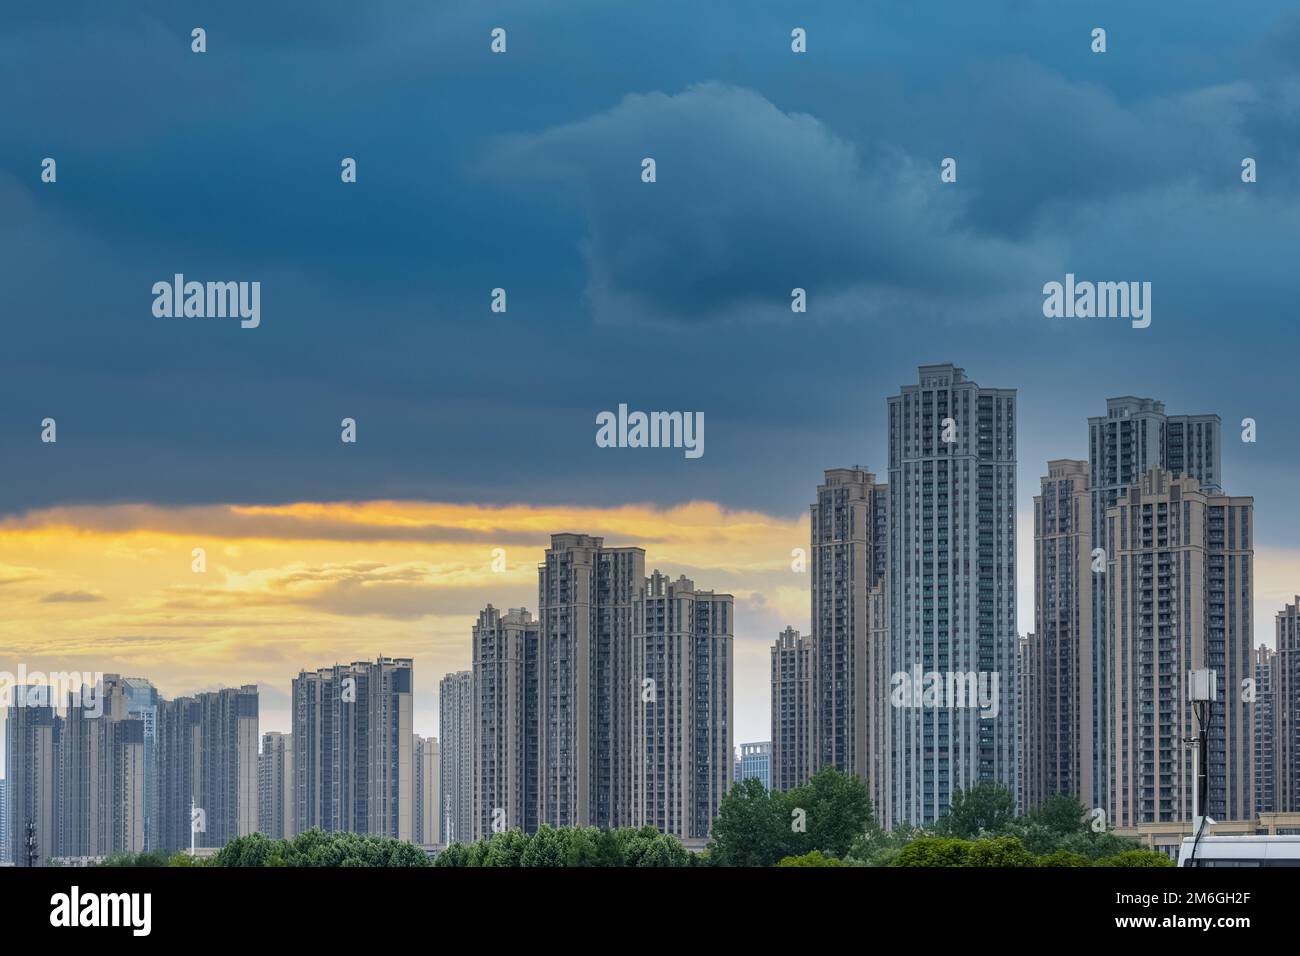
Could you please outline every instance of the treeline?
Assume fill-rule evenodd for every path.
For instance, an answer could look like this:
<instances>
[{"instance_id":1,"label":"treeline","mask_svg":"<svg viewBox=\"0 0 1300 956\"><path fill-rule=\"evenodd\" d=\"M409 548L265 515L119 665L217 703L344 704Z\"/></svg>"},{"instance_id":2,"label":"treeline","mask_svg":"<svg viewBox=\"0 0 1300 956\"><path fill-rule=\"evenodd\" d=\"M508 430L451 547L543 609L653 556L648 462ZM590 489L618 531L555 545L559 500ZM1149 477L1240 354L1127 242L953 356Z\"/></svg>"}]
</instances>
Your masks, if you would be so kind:
<instances>
[{"instance_id":1,"label":"treeline","mask_svg":"<svg viewBox=\"0 0 1300 956\"><path fill-rule=\"evenodd\" d=\"M533 834L510 830L470 844L453 843L436 857L433 865L447 867L686 867L700 864L700 858L686 849L678 839L661 833L653 827L610 829L571 827L553 828L543 825Z\"/></svg>"},{"instance_id":2,"label":"treeline","mask_svg":"<svg viewBox=\"0 0 1300 956\"><path fill-rule=\"evenodd\" d=\"M1071 796L1057 795L1031 814L1016 816L1013 795L1004 787L987 783L956 793L949 812L925 829L903 824L886 833L878 823L865 784L856 777L825 768L803 786L784 793L769 793L758 780L749 779L735 786L722 803L707 853L710 864L728 866L940 866L944 867L1127 866L1170 866L1172 862L1164 855L1107 831L1093 831L1083 804Z\"/></svg>"},{"instance_id":3,"label":"treeline","mask_svg":"<svg viewBox=\"0 0 1300 956\"><path fill-rule=\"evenodd\" d=\"M1088 823L1085 806L1072 796L1056 796L1028 815L1016 816L1012 795L1003 787L986 783L956 794L950 810L931 827L918 828L903 824L886 833L879 825L866 785L855 776L827 768L789 792L769 792L755 778L738 783L723 800L707 848L698 854L687 850L680 841L651 827L615 829L544 826L531 835L514 829L469 844L453 843L432 860L421 847L391 838L309 830L290 840L272 840L259 833L237 838L207 860L197 860L184 853L117 854L104 866L465 867L753 867L862 866L1000 867L1170 866L1168 857Z\"/></svg>"},{"instance_id":4,"label":"treeline","mask_svg":"<svg viewBox=\"0 0 1300 956\"><path fill-rule=\"evenodd\" d=\"M168 855L163 853L115 854L104 861L100 866L198 866L221 867L423 867L433 865L428 855L421 847L398 839L343 832L326 832L313 828L290 839L271 839L260 833L237 837L209 858L196 858L183 851Z\"/></svg>"}]
</instances>

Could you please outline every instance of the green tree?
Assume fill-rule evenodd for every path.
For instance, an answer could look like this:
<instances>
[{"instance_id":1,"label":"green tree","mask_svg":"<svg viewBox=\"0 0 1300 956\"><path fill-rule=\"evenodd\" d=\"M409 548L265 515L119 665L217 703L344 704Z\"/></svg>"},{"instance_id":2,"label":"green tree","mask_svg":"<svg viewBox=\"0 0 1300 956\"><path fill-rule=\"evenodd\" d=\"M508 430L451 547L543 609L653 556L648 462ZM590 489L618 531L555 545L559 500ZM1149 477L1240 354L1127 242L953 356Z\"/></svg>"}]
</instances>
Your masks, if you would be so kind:
<instances>
[{"instance_id":1,"label":"green tree","mask_svg":"<svg viewBox=\"0 0 1300 956\"><path fill-rule=\"evenodd\" d=\"M805 784L783 795L787 822L795 810L803 810L807 832L793 835L793 844L805 852L818 850L836 857L845 857L856 838L873 829L878 829L867 786L859 777L827 767L817 773Z\"/></svg>"},{"instance_id":2,"label":"green tree","mask_svg":"<svg viewBox=\"0 0 1300 956\"><path fill-rule=\"evenodd\" d=\"M1001 784L987 783L978 784L966 790L958 789L954 794L950 809L936 824L936 831L955 837L970 839L986 834L998 834L1015 820L1015 801L1009 790Z\"/></svg>"},{"instance_id":3,"label":"green tree","mask_svg":"<svg viewBox=\"0 0 1300 956\"><path fill-rule=\"evenodd\" d=\"M491 867L521 867L524 854L530 841L519 829L512 829L495 834L487 841L487 849L483 865Z\"/></svg>"},{"instance_id":4,"label":"green tree","mask_svg":"<svg viewBox=\"0 0 1300 956\"><path fill-rule=\"evenodd\" d=\"M1069 794L1057 794L1047 800L1036 810L1029 815L1031 821L1040 824L1052 833L1062 836L1084 831L1087 827L1084 818L1088 808L1076 797Z\"/></svg>"},{"instance_id":5,"label":"green tree","mask_svg":"<svg viewBox=\"0 0 1300 956\"><path fill-rule=\"evenodd\" d=\"M1135 849L1125 851L1116 855L1098 859L1093 862L1093 866L1100 867L1170 867L1174 865L1173 861L1168 857L1160 852L1148 849Z\"/></svg>"},{"instance_id":6,"label":"green tree","mask_svg":"<svg viewBox=\"0 0 1300 956\"><path fill-rule=\"evenodd\" d=\"M469 865L469 850L462 842L454 842L443 849L435 858L434 865L440 867L465 867Z\"/></svg>"},{"instance_id":7,"label":"green tree","mask_svg":"<svg viewBox=\"0 0 1300 956\"><path fill-rule=\"evenodd\" d=\"M690 865L689 854L680 842L674 837L662 834L652 827L645 827L630 836L624 847L625 866L638 867L684 867Z\"/></svg>"},{"instance_id":8,"label":"green tree","mask_svg":"<svg viewBox=\"0 0 1300 956\"><path fill-rule=\"evenodd\" d=\"M890 865L902 867L952 867L965 866L970 856L971 841L945 836L921 836L914 839L900 850Z\"/></svg>"},{"instance_id":9,"label":"green tree","mask_svg":"<svg viewBox=\"0 0 1300 956\"><path fill-rule=\"evenodd\" d=\"M566 867L570 844L563 831L543 825L528 840L528 844L521 857L521 865L527 867Z\"/></svg>"},{"instance_id":10,"label":"green tree","mask_svg":"<svg viewBox=\"0 0 1300 956\"><path fill-rule=\"evenodd\" d=\"M844 861L825 855L820 850L815 850L801 856L787 856L778 862L777 867L842 867L848 865Z\"/></svg>"},{"instance_id":11,"label":"green tree","mask_svg":"<svg viewBox=\"0 0 1300 956\"><path fill-rule=\"evenodd\" d=\"M855 839L851 845L845 859L851 863L866 866L890 866L902 849L924 832L907 823L903 823L886 832L877 825Z\"/></svg>"},{"instance_id":12,"label":"green tree","mask_svg":"<svg viewBox=\"0 0 1300 956\"><path fill-rule=\"evenodd\" d=\"M721 802L718 814L713 823L709 847L711 864L723 866L772 866L780 859L794 852L790 818L785 801L769 793L757 778L749 778L735 785Z\"/></svg>"},{"instance_id":13,"label":"green tree","mask_svg":"<svg viewBox=\"0 0 1300 956\"><path fill-rule=\"evenodd\" d=\"M972 867L1033 867L1036 862L1035 857L1027 851L1019 839L1013 836L1001 836L989 839L980 839L972 841L965 865Z\"/></svg>"},{"instance_id":14,"label":"green tree","mask_svg":"<svg viewBox=\"0 0 1300 956\"><path fill-rule=\"evenodd\" d=\"M1091 865L1089 857L1063 849L1059 849L1049 854L1039 857L1036 866L1045 867L1087 867Z\"/></svg>"}]
</instances>

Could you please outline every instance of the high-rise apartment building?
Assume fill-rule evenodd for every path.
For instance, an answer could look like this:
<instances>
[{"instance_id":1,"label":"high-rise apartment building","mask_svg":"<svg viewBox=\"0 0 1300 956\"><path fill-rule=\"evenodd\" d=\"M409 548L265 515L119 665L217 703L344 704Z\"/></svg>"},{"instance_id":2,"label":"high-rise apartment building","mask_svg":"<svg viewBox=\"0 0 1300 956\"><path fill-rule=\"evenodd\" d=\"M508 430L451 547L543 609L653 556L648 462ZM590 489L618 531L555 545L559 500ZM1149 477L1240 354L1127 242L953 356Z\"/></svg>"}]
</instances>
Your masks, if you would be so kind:
<instances>
[{"instance_id":1,"label":"high-rise apartment building","mask_svg":"<svg viewBox=\"0 0 1300 956\"><path fill-rule=\"evenodd\" d=\"M199 743L200 753L197 804L206 815L206 831L199 835L198 846L220 848L237 837L255 832L258 827L258 692L256 684L199 694L195 698L199 712Z\"/></svg>"},{"instance_id":2,"label":"high-rise apartment building","mask_svg":"<svg viewBox=\"0 0 1300 956\"><path fill-rule=\"evenodd\" d=\"M8 801L7 781L0 778L0 865L7 865L11 863L10 850L9 809Z\"/></svg>"},{"instance_id":3,"label":"high-rise apartment building","mask_svg":"<svg viewBox=\"0 0 1300 956\"><path fill-rule=\"evenodd\" d=\"M200 791L200 763L202 751L201 709L197 700L191 697L181 697L173 700L159 699L157 715L157 736L155 746L155 764L158 777L156 789L157 800L151 820L153 830L149 840L152 847L169 853L191 846L191 801L199 807Z\"/></svg>"},{"instance_id":4,"label":"high-rise apartment building","mask_svg":"<svg viewBox=\"0 0 1300 956\"><path fill-rule=\"evenodd\" d=\"M114 852L141 852L145 846L145 748L143 720L129 716L123 681L118 674L106 674L99 679L92 695L80 690L70 692L66 705L60 754L61 816L59 856L71 858L105 857Z\"/></svg>"},{"instance_id":5,"label":"high-rise apartment building","mask_svg":"<svg viewBox=\"0 0 1300 956\"><path fill-rule=\"evenodd\" d=\"M51 686L17 685L9 689L9 704L6 714L5 778L9 815L9 855L15 866L44 865L48 859L61 855L59 843L60 804L60 746L63 721L55 711ZM35 838L34 861L29 860L28 832Z\"/></svg>"},{"instance_id":6,"label":"high-rise apartment building","mask_svg":"<svg viewBox=\"0 0 1300 956\"><path fill-rule=\"evenodd\" d=\"M472 632L473 682L472 813L471 835L474 839L489 837L498 829L519 829L530 833L536 831L539 788L538 744L538 662L539 626L526 609L512 609L504 614L489 604L480 614Z\"/></svg>"},{"instance_id":7,"label":"high-rise apartment building","mask_svg":"<svg viewBox=\"0 0 1300 956\"><path fill-rule=\"evenodd\" d=\"M815 770L828 765L866 780L877 800L884 795L883 782L873 757L884 753L887 687L872 683L882 671L880 660L888 650L872 640L881 634L880 622L872 619L872 590L883 587L886 579L888 486L877 483L873 474L857 467L827 470L811 510L811 609L815 714Z\"/></svg>"},{"instance_id":8,"label":"high-rise apartment building","mask_svg":"<svg viewBox=\"0 0 1300 956\"><path fill-rule=\"evenodd\" d=\"M294 823L295 803L293 789L294 784L292 735L280 732L267 732L262 735L262 747L258 762L259 780L259 806L258 821L259 831L271 839L292 839L297 833Z\"/></svg>"},{"instance_id":9,"label":"high-rise apartment building","mask_svg":"<svg viewBox=\"0 0 1300 956\"><path fill-rule=\"evenodd\" d=\"M473 803L474 797L474 703L473 674L470 670L447 674L439 684L440 734L440 776L443 843L448 845L454 842L470 843L475 839Z\"/></svg>"},{"instance_id":10,"label":"high-rise apartment building","mask_svg":"<svg viewBox=\"0 0 1300 956\"><path fill-rule=\"evenodd\" d=\"M1279 682L1278 673L1282 658L1266 645L1258 645L1254 652L1255 697L1254 702L1255 800L1257 814L1277 812L1276 739L1278 710L1275 692ZM1280 640L1287 610L1278 613L1277 622ZM1290 607L1292 614L1296 608Z\"/></svg>"},{"instance_id":11,"label":"high-rise apartment building","mask_svg":"<svg viewBox=\"0 0 1300 956\"><path fill-rule=\"evenodd\" d=\"M771 649L771 789L778 791L788 791L805 783L813 773L815 713L813 687L813 650L811 637L802 635L792 627L787 627L777 638Z\"/></svg>"},{"instance_id":12,"label":"high-rise apartment building","mask_svg":"<svg viewBox=\"0 0 1300 956\"><path fill-rule=\"evenodd\" d=\"M158 775L155 760L157 725L158 691L148 679L127 676L122 682L123 691L127 704L128 716L141 720L144 739L144 774L145 778L144 807L145 850L155 849L151 841L156 829L152 820L157 798Z\"/></svg>"},{"instance_id":13,"label":"high-rise apartment building","mask_svg":"<svg viewBox=\"0 0 1300 956\"><path fill-rule=\"evenodd\" d=\"M630 696L633 749L631 789L615 788L614 798L627 801L628 806L614 805L612 817L625 825L648 825L683 839L705 839L718 809L731 784L734 743L734 597L702 589L683 576L674 581L656 570L645 582L634 603L631 640L633 648L631 668L618 674L611 689L616 697ZM616 715L624 708L616 702L609 711Z\"/></svg>"},{"instance_id":14,"label":"high-rise apartment building","mask_svg":"<svg viewBox=\"0 0 1300 956\"><path fill-rule=\"evenodd\" d=\"M1166 415L1163 403L1149 398L1127 396L1108 399L1106 415L1089 418L1089 484L1092 549L1102 548L1108 561L1111 548L1106 537L1106 511L1115 505L1120 494L1155 466L1177 477L1188 476L1196 479L1205 493L1216 493L1222 488L1220 422L1218 415ZM1091 806L1104 806L1108 798L1109 742L1107 735L1111 714L1108 651L1110 637L1106 630L1109 617L1106 605L1108 589L1098 583L1092 590L1093 663L1091 740L1093 769Z\"/></svg>"},{"instance_id":15,"label":"high-rise apartment building","mask_svg":"<svg viewBox=\"0 0 1300 956\"><path fill-rule=\"evenodd\" d=\"M1043 700L1039 659L1041 648L1033 633L1020 638L1018 645L1019 658L1017 692L1017 737L1019 769L1015 794L1017 811L1022 814L1041 804L1043 789L1042 778L1044 725L1043 720Z\"/></svg>"},{"instance_id":16,"label":"high-rise apartment building","mask_svg":"<svg viewBox=\"0 0 1300 956\"><path fill-rule=\"evenodd\" d=\"M990 707L969 706L971 694L953 693L942 706L929 706L907 691L907 683L893 686L901 706L891 707L888 778L890 823L930 824L949 809L954 791L985 782L1000 783L1015 792L1017 765L1015 697L1018 635L1016 629L1016 390L981 388L959 368L946 364L920 367L919 380L888 400L889 453L888 566L891 677L937 675L946 687L978 685L992 699Z\"/></svg>"},{"instance_id":17,"label":"high-rise apartment building","mask_svg":"<svg viewBox=\"0 0 1300 956\"><path fill-rule=\"evenodd\" d=\"M442 839L442 812L440 782L440 756L438 738L415 736L413 742L413 768L415 787L412 842L424 846L432 846L440 843Z\"/></svg>"},{"instance_id":18,"label":"high-rise apartment building","mask_svg":"<svg viewBox=\"0 0 1300 956\"><path fill-rule=\"evenodd\" d=\"M1276 616L1276 651L1273 675L1273 734L1274 800L1276 812L1300 812L1300 596L1296 596L1295 603L1286 605Z\"/></svg>"},{"instance_id":19,"label":"high-rise apartment building","mask_svg":"<svg viewBox=\"0 0 1300 956\"><path fill-rule=\"evenodd\" d=\"M409 658L380 657L374 661L361 661L301 673L293 682L293 722L294 824L300 831L311 828L386 836L407 840L411 838L414 789L412 762L413 730L413 661Z\"/></svg>"},{"instance_id":20,"label":"high-rise apartment building","mask_svg":"<svg viewBox=\"0 0 1300 956\"><path fill-rule=\"evenodd\" d=\"M1212 668L1217 673L1218 699L1212 708L1209 730L1209 798L1204 812L1217 821L1251 819L1255 810L1252 706L1240 692L1244 679L1255 676L1250 624L1253 587L1253 499L1203 491L1194 477L1177 477L1156 466L1122 492L1104 516L1108 563L1105 577L1109 670L1107 791L1109 820L1117 826L1188 820L1192 815L1192 758L1186 741L1197 732L1187 690L1188 671Z\"/></svg>"},{"instance_id":21,"label":"high-rise apartment building","mask_svg":"<svg viewBox=\"0 0 1300 956\"><path fill-rule=\"evenodd\" d=\"M539 822L555 826L628 826L636 758L634 731L640 709L639 676L634 666L633 605L645 581L645 554L641 548L606 548L601 537L570 533L553 535L539 570Z\"/></svg>"},{"instance_id":22,"label":"high-rise apartment building","mask_svg":"<svg viewBox=\"0 0 1300 956\"><path fill-rule=\"evenodd\" d=\"M1028 746L1022 771L1026 809L1033 809L1057 794L1069 794L1087 802L1093 800L1093 609L1092 590L1095 577L1091 557L1092 524L1087 461L1061 459L1048 462L1048 474L1040 479L1040 494L1034 498L1034 631L1029 662L1034 671L1020 673L1033 714L1024 718Z\"/></svg>"}]
</instances>

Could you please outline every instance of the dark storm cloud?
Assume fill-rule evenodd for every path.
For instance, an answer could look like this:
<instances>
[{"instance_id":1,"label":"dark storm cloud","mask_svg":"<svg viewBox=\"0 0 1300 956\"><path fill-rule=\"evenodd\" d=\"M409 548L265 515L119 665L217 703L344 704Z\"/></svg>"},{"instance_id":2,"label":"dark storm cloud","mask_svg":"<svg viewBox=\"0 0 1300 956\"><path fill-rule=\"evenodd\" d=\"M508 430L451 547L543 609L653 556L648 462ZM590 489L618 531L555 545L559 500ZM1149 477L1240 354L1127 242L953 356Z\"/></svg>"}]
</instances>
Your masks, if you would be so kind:
<instances>
[{"instance_id":1,"label":"dark storm cloud","mask_svg":"<svg viewBox=\"0 0 1300 956\"><path fill-rule=\"evenodd\" d=\"M1289 416L1297 273L1289 259L1300 214L1300 78L1294 10L1279 1L1230 10L1205 0L1167 10L1117 2L696 4L520 3L149 3L5 4L0 15L0 185L0 511L99 502L211 503L421 497L439 500L619 503L704 499L789 513L802 510L821 467L861 461L882 471L884 400L924 362L955 360L979 382L1022 389L1022 458L1084 454L1085 421L1113 393L1149 394L1230 417L1274 415L1259 446L1224 452L1258 494L1281 493L1300 438ZM1104 279L1152 279L1156 322L1144 333L1042 319L1040 286L1066 269ZM594 413L619 404L706 411L710 450L699 462L594 449ZM264 318L259 330L151 316L149 285L178 271L201 280L261 280ZM347 450L337 440L342 416L360 421L360 443ZM511 312L495 317L486 308L492 287L508 287ZM509 54L488 54L488 29L509 28ZM788 52L792 24L808 27L809 54ZM1090 54L1088 31L1107 26L1111 52ZM339 184L339 159L358 157L359 183ZM809 314L788 313L791 287L808 288ZM1260 183L1239 182L1241 156L1259 159ZM209 54L189 53L189 29L208 28ZM59 183L38 182L42 157L59 158ZM958 184L938 183L942 157L958 158ZM39 444L39 422L58 418L59 444ZM655 155L660 182L642 186L639 162Z\"/></svg>"}]
</instances>

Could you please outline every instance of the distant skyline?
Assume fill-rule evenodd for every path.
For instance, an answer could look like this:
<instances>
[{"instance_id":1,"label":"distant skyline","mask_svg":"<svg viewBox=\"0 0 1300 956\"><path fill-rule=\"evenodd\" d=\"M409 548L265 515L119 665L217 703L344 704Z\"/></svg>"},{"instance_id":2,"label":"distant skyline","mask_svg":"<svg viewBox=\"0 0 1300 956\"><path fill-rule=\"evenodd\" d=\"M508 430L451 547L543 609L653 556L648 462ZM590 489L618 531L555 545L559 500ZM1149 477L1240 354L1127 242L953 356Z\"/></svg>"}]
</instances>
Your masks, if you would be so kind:
<instances>
[{"instance_id":1,"label":"distant skyline","mask_svg":"<svg viewBox=\"0 0 1300 956\"><path fill-rule=\"evenodd\" d=\"M1087 421L1118 395L1156 398L1178 413L1222 416L1224 491L1256 498L1255 644L1272 642L1274 614L1300 590L1300 419L1295 414L1295 224L1300 221L1300 12L1281 0L1235 9L1195 0L1169 11L1112 0L1002 0L988 4L611 5L594 1L417 4L328 0L288 13L251 1L141 0L125 10L81 0L68 7L0 9L0 77L11 90L0 169L0 669L97 670L151 678L166 696L258 682L265 730L288 731L288 685L299 669L388 655L415 658L415 731L435 735L437 680L469 665L470 627L483 605L536 607L536 566L551 532L582 532L646 549L646 565L736 595L737 740L768 740L768 648L787 624L808 633L808 577L790 572L791 548L808 548L808 511L824 469L856 465L887 474L886 401L925 364L953 362L983 387L1017 389L1018 631L1032 630L1032 498L1051 458L1087 458ZM707 451L597 448L595 415L619 406L703 412ZM153 316L151 286L179 273L200 281L260 281L260 324ZM1089 281L1150 281L1152 322L1043 317L1043 286L1070 273ZM490 54L489 30L509 30L509 52ZM207 575L190 572L191 548L207 547ZM189 52L193 26L207 28L208 53ZM790 52L792 27L807 29L808 53ZM40 182L42 158L58 159L57 183ZM357 444L338 441L343 417L357 421ZM339 181L342 158L357 159L357 183ZM642 157L657 159L657 182L640 182ZM39 441L44 418L58 420L58 443ZM1108 30L1107 53L1089 51L1095 26ZM790 312L792 288L806 289L808 312ZM957 159L957 182L939 181L943 158ZM1257 160L1258 182L1241 182L1242 158ZM489 311L496 287L508 290L508 312ZM1239 441L1245 417L1258 423L1258 442ZM495 547L506 549L506 572L490 570Z\"/></svg>"}]
</instances>

